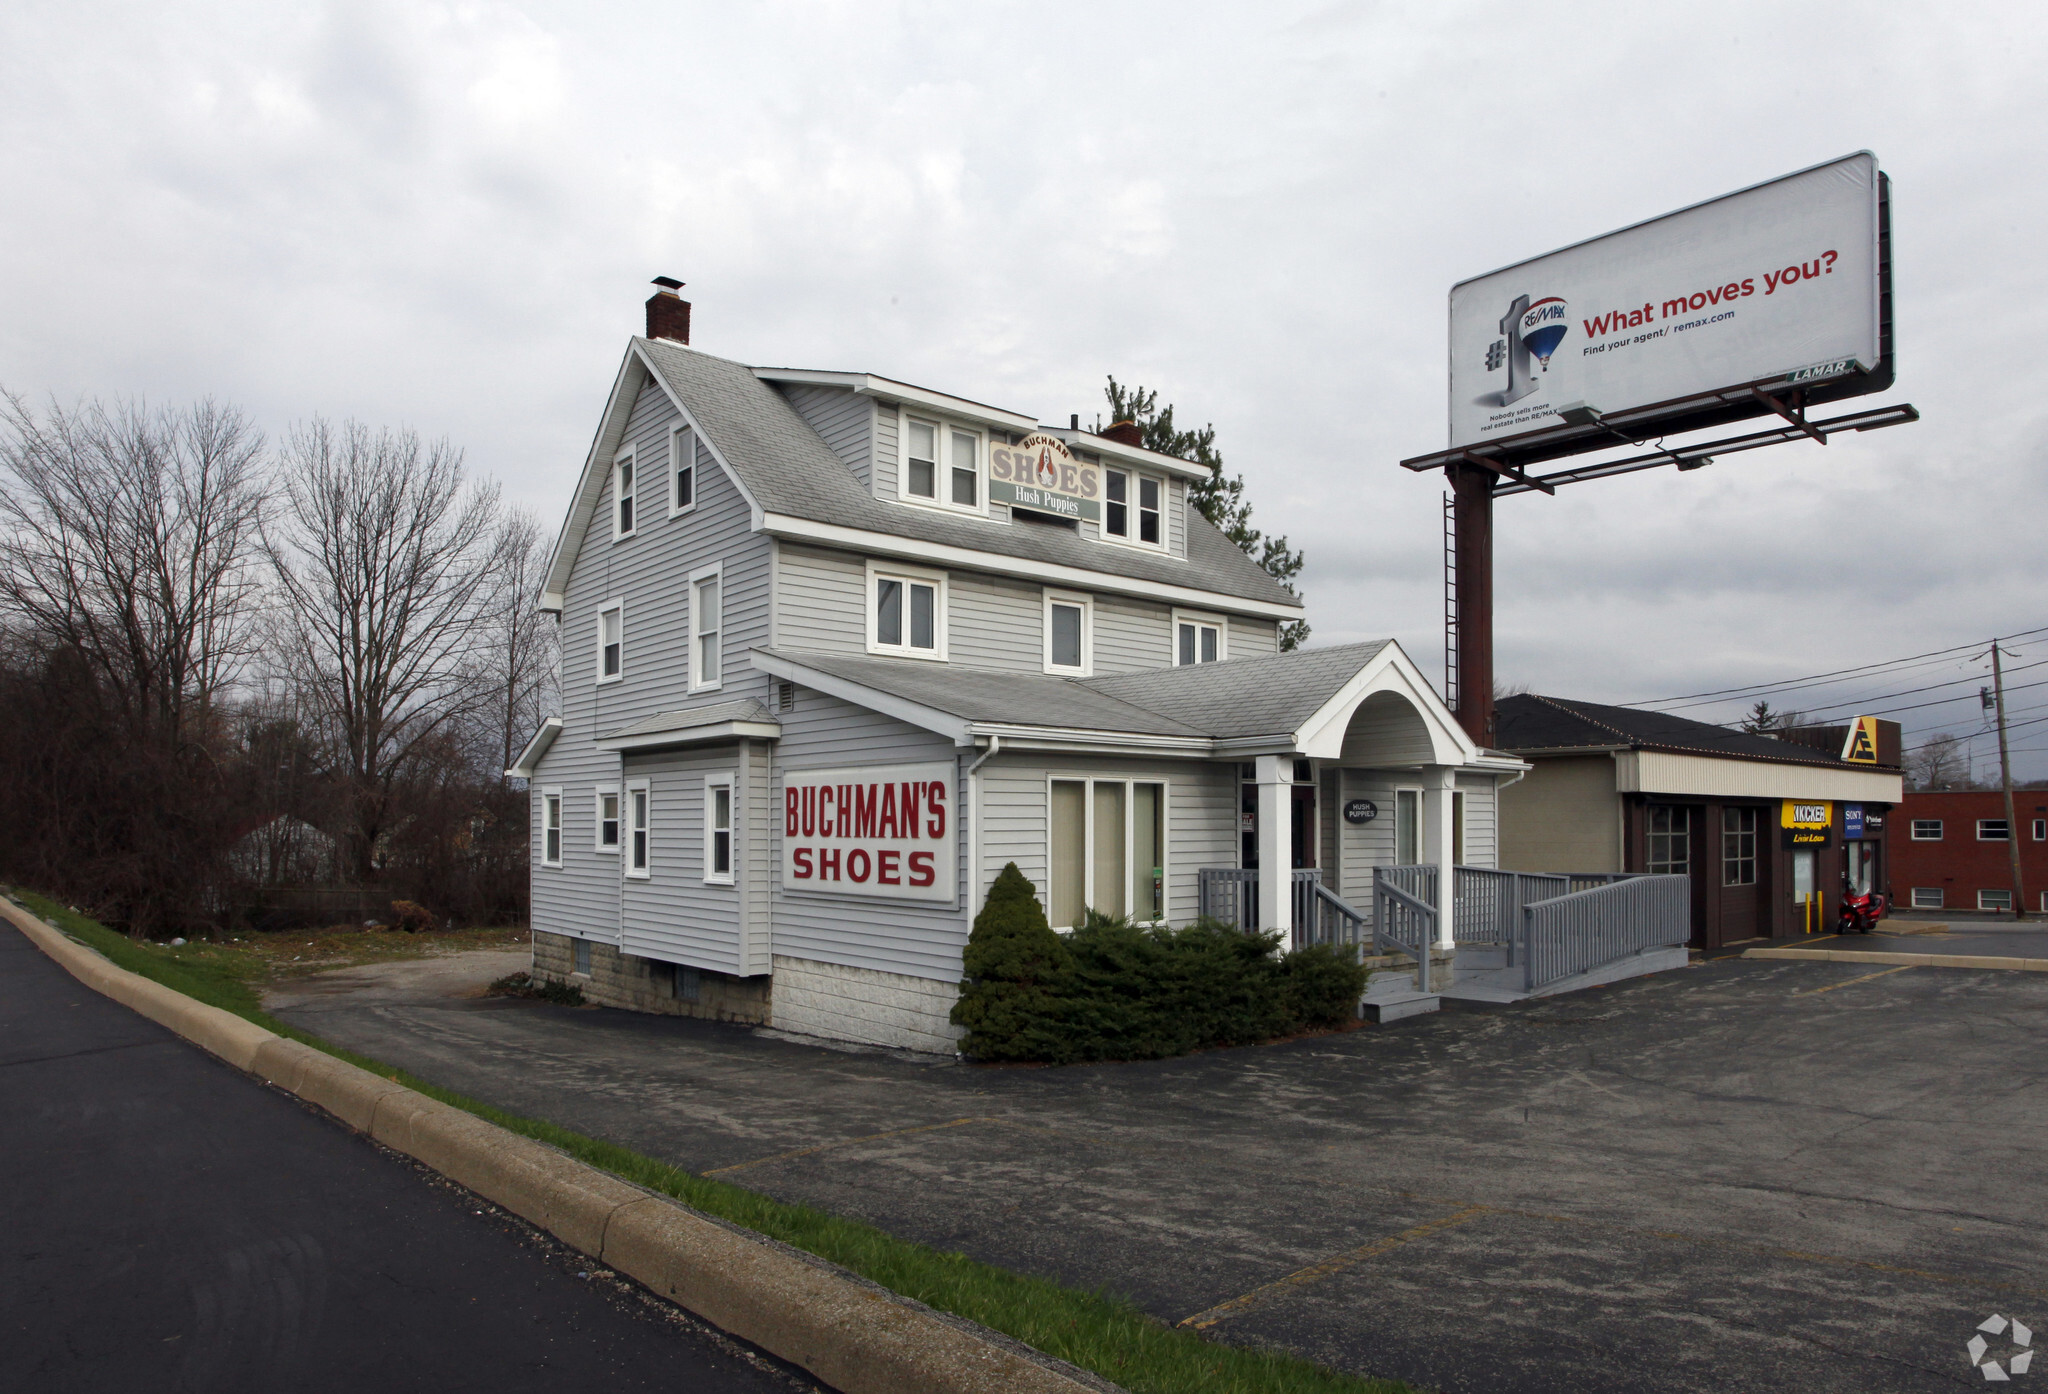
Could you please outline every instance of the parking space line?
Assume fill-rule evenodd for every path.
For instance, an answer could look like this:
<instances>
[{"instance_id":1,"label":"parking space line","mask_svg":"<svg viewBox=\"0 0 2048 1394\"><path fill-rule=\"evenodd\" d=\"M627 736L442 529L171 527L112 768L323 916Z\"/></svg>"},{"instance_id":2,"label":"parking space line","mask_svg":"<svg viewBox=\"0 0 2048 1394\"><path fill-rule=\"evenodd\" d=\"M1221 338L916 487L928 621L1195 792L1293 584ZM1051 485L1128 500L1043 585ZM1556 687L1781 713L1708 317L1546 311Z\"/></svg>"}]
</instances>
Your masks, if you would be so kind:
<instances>
[{"instance_id":1,"label":"parking space line","mask_svg":"<svg viewBox=\"0 0 2048 1394\"><path fill-rule=\"evenodd\" d=\"M1308 1285L1358 1263L1437 1232L1461 1225L1490 1212L1493 1208L1473 1203L1451 1215L1431 1220L1304 1268L1251 1291L1181 1320L1177 1325L1200 1330L1250 1309L1285 1290Z\"/></svg>"},{"instance_id":2,"label":"parking space line","mask_svg":"<svg viewBox=\"0 0 2048 1394\"><path fill-rule=\"evenodd\" d=\"M1802 997L1821 994L1895 973L1907 971L1919 965L1907 964L1864 975L1845 981L1818 988L1792 992L1791 997Z\"/></svg>"},{"instance_id":3,"label":"parking space line","mask_svg":"<svg viewBox=\"0 0 2048 1394\"><path fill-rule=\"evenodd\" d=\"M861 1143L944 1130L975 1123L999 1122L992 1118L966 1117L942 1123L923 1125L830 1142L793 1150L741 1163L708 1170L700 1174L706 1177L723 1175L775 1162L795 1159Z\"/></svg>"}]
</instances>

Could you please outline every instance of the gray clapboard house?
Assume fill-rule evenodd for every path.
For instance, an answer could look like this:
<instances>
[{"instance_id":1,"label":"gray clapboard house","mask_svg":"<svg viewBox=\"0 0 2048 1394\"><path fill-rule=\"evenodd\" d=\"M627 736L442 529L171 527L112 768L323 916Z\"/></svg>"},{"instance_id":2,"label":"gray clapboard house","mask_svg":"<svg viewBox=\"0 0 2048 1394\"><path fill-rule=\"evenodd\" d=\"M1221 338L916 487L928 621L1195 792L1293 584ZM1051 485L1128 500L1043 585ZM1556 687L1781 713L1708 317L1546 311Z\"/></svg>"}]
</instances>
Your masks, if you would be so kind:
<instances>
[{"instance_id":1,"label":"gray clapboard house","mask_svg":"<svg viewBox=\"0 0 2048 1394\"><path fill-rule=\"evenodd\" d=\"M686 306L666 290L648 302L649 334L630 341L558 541L540 604L561 622L563 712L536 735L512 772L533 784L535 969L613 1005L765 1023L820 1037L947 1052L959 1033L948 1023L971 921L997 871L1013 860L1036 883L1056 925L1074 924L1089 907L1178 925L1200 912L1206 871L1228 870L1242 920L1286 930L1303 916L1293 887L1305 879L1368 899L1378 864L1493 865L1496 784L1527 766L1473 745L1393 641L1280 653L1277 632L1300 603L1200 516L1187 495L1202 468L1140 448L1127 428L1100 435L865 373L752 367L689 348Z\"/></svg>"}]
</instances>

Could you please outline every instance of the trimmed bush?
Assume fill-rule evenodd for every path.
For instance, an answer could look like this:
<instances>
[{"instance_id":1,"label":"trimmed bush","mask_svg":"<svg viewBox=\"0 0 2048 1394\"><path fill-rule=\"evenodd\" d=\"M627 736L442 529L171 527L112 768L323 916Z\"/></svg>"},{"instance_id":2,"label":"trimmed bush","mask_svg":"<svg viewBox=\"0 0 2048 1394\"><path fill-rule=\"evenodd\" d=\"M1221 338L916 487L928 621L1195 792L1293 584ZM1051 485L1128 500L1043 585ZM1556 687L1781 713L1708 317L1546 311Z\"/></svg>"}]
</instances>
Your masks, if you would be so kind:
<instances>
[{"instance_id":1,"label":"trimmed bush","mask_svg":"<svg viewBox=\"0 0 2048 1394\"><path fill-rule=\"evenodd\" d=\"M1276 956L1277 935L1246 934L1209 918L1178 929L1138 925L1091 911L1083 925L1064 938L1051 930L1030 883L1012 863L1004 868L974 926L965 955L967 978L951 1019L968 1030L961 1051L976 1059L1059 1063L1162 1058L1210 1047L1248 1044L1305 1029L1334 1027L1352 1019L1365 984L1365 968L1326 945Z\"/></svg>"}]
</instances>

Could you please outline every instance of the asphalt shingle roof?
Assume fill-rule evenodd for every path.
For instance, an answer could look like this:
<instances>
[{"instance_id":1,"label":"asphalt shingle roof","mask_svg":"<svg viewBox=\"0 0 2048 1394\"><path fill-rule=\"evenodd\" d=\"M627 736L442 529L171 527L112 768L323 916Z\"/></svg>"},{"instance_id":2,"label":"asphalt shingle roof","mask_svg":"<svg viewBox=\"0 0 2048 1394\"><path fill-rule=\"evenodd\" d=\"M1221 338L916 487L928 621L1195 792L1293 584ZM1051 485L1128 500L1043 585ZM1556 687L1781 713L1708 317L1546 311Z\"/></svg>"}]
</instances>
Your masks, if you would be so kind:
<instances>
[{"instance_id":1,"label":"asphalt shingle roof","mask_svg":"<svg viewBox=\"0 0 2048 1394\"><path fill-rule=\"evenodd\" d=\"M661 340L637 339L636 343L673 393L686 405L752 497L766 511L890 535L1096 571L1169 585L1205 589L1236 598L1297 606L1300 602L1190 506L1186 511L1187 559L1182 559L1091 541L1066 528L955 518L924 509L893 505L874 498L774 386L755 376L751 367Z\"/></svg>"},{"instance_id":2,"label":"asphalt shingle roof","mask_svg":"<svg viewBox=\"0 0 2048 1394\"><path fill-rule=\"evenodd\" d=\"M729 722L746 722L778 724L774 715L758 700L747 698L719 702L704 706L658 713L600 737L606 741L649 735L664 734Z\"/></svg>"},{"instance_id":3,"label":"asphalt shingle roof","mask_svg":"<svg viewBox=\"0 0 2048 1394\"><path fill-rule=\"evenodd\" d=\"M1813 748L1668 714L1522 693L1496 703L1496 742L1500 748L1515 753L1562 749L1628 747L1724 757L1867 770L1870 766L1850 765Z\"/></svg>"},{"instance_id":4,"label":"asphalt shingle roof","mask_svg":"<svg viewBox=\"0 0 2048 1394\"><path fill-rule=\"evenodd\" d=\"M1206 664L1183 666L1079 681L1081 686L1178 719L1218 739L1296 731L1389 642L1385 640Z\"/></svg>"}]
</instances>

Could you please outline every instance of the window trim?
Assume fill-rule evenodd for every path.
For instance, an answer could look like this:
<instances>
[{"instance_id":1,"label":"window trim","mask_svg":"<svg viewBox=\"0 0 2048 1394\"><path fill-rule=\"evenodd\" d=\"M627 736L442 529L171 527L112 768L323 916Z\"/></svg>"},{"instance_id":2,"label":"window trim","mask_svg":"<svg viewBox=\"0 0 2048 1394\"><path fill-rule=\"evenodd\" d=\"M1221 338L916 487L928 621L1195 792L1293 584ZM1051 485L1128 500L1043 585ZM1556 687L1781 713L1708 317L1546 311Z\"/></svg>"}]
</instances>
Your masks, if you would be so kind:
<instances>
[{"instance_id":1,"label":"window trim","mask_svg":"<svg viewBox=\"0 0 2048 1394\"><path fill-rule=\"evenodd\" d=\"M866 652L873 654L941 662L948 661L948 576L946 572L881 563L869 557L864 568L864 600ZM905 643L901 645L883 645L878 638L878 602L875 585L879 578L934 585L934 650L915 649L907 642L909 627L906 594Z\"/></svg>"},{"instance_id":2,"label":"window trim","mask_svg":"<svg viewBox=\"0 0 2048 1394\"><path fill-rule=\"evenodd\" d=\"M900 502L960 515L989 517L988 461L991 448L988 429L934 415L929 416L908 411L899 405L897 413L897 495ZM934 495L929 498L909 491L909 431L912 422L932 427L935 435L934 458ZM951 502L954 432L975 438L976 504L968 505Z\"/></svg>"},{"instance_id":3,"label":"window trim","mask_svg":"<svg viewBox=\"0 0 2048 1394\"><path fill-rule=\"evenodd\" d=\"M1667 801L1646 803L1643 822L1644 848L1644 865L1647 874L1682 874L1690 877L1696 869L1693 848L1694 821L1691 816L1697 805ZM1671 858L1658 859L1654 854L1657 838L1682 838L1685 871L1673 872ZM1673 831L1659 832L1654 828L1657 811L1685 815L1685 827L1682 833ZM1704 816L1699 821L1705 823Z\"/></svg>"},{"instance_id":4,"label":"window trim","mask_svg":"<svg viewBox=\"0 0 2048 1394\"><path fill-rule=\"evenodd\" d=\"M623 875L629 879L651 880L652 842L651 780L645 777L626 781L622 806L623 822L622 827ZM635 795L642 796L644 802L636 801ZM635 822L644 813L644 822ZM636 838L645 840L635 845Z\"/></svg>"},{"instance_id":5,"label":"window trim","mask_svg":"<svg viewBox=\"0 0 2048 1394\"><path fill-rule=\"evenodd\" d=\"M1910 908L1929 908L1938 909L1945 908L1945 896L1944 889L1940 887L1911 887L1908 900ZM1932 901L1924 900L1922 896L1932 896Z\"/></svg>"},{"instance_id":6,"label":"window trim","mask_svg":"<svg viewBox=\"0 0 2048 1394\"><path fill-rule=\"evenodd\" d=\"M2012 910L2012 892L2008 887L1999 889L1977 889L1976 894L1976 909L1980 911L1994 911L2008 913ZM1986 896L2003 898L2003 904L1986 904Z\"/></svg>"},{"instance_id":7,"label":"window trim","mask_svg":"<svg viewBox=\"0 0 2048 1394\"><path fill-rule=\"evenodd\" d=\"M697 470L696 447L697 434L694 428L686 422L672 427L669 433L669 452L667 486L668 504L668 517L673 518L694 511L700 491L696 477ZM686 436L689 441L690 458L688 463L691 491L689 502L678 503L678 481L683 469L680 459L682 452L682 441Z\"/></svg>"},{"instance_id":8,"label":"window trim","mask_svg":"<svg viewBox=\"0 0 2048 1394\"><path fill-rule=\"evenodd\" d=\"M1423 786L1402 786L1397 784L1393 787L1394 841L1395 865L1421 865L1428 854L1427 807L1427 792ZM1401 814L1403 794L1414 794L1415 820L1414 839L1415 862L1402 862L1400 858Z\"/></svg>"},{"instance_id":9,"label":"window trim","mask_svg":"<svg viewBox=\"0 0 2048 1394\"><path fill-rule=\"evenodd\" d=\"M625 447L615 454L612 472L612 538L615 543L636 536L640 513L638 506L640 489L640 472L637 467L637 443ZM629 502L631 506L633 526L621 529L620 524L624 505ZM630 492L624 489L621 481L622 473L628 468L632 470L633 484Z\"/></svg>"},{"instance_id":10,"label":"window trim","mask_svg":"<svg viewBox=\"0 0 2048 1394\"><path fill-rule=\"evenodd\" d=\"M1137 869L1135 862L1136 830L1136 802L1133 788L1140 784L1160 787L1160 823L1161 913L1157 919L1137 923L1163 925L1171 924L1173 779L1165 775L1076 773L1053 769L1046 772L1043 785L1047 836L1045 906L1050 916L1052 895L1051 832L1053 784L1058 783L1083 784L1083 912L1096 907L1095 832L1095 785L1116 784L1124 786L1124 837L1123 858L1126 876L1125 901L1127 911L1136 904ZM1070 933L1075 926L1053 926L1056 932Z\"/></svg>"},{"instance_id":11,"label":"window trim","mask_svg":"<svg viewBox=\"0 0 2048 1394\"><path fill-rule=\"evenodd\" d=\"M1217 662L1228 661L1228 617L1216 613L1174 608L1171 612L1169 632L1169 666L1187 666L1180 662L1178 638L1181 625L1188 624L1197 626L1195 666L1201 664L1199 628L1205 625L1217 629Z\"/></svg>"},{"instance_id":12,"label":"window trim","mask_svg":"<svg viewBox=\"0 0 2048 1394\"><path fill-rule=\"evenodd\" d=\"M689 613L689 649L686 669L688 676L688 689L691 693L720 690L723 686L725 629L723 621L724 592L721 559L690 571L686 581ZM702 640L705 636L701 627L702 615L699 600L701 583L712 578L718 581L719 611L717 628L712 631L717 640L718 674L709 680L703 679L701 656Z\"/></svg>"},{"instance_id":13,"label":"window trim","mask_svg":"<svg viewBox=\"0 0 2048 1394\"><path fill-rule=\"evenodd\" d=\"M1909 841L1940 841L1944 839L1945 823L1944 819L1910 819L1909 824ZM1934 829L1932 833L1923 835L1921 828L1930 826Z\"/></svg>"},{"instance_id":14,"label":"window trim","mask_svg":"<svg viewBox=\"0 0 2048 1394\"><path fill-rule=\"evenodd\" d=\"M594 786L593 808L594 812L593 845L594 852L601 855L623 855L623 836L625 817L623 795L618 783L607 783ZM604 800L608 796L618 801L613 821L616 823L618 840L608 845L603 841Z\"/></svg>"},{"instance_id":15,"label":"window trim","mask_svg":"<svg viewBox=\"0 0 2048 1394\"><path fill-rule=\"evenodd\" d=\"M1101 540L1150 552L1163 552L1169 550L1170 536L1169 519L1172 497L1169 480L1165 476L1122 465L1113 466L1103 461L1103 511L1098 530ZM1141 507L1143 480L1150 480L1159 488L1159 542L1142 541ZM1108 479L1114 473L1126 478L1126 533L1111 532L1109 525Z\"/></svg>"},{"instance_id":16,"label":"window trim","mask_svg":"<svg viewBox=\"0 0 2048 1394\"><path fill-rule=\"evenodd\" d=\"M2006 826L2004 836L1987 836L1985 830L1987 824L2007 824L2007 820L2001 817L1986 819L1982 818L1975 820L1976 842L2012 842L2010 825Z\"/></svg>"},{"instance_id":17,"label":"window trim","mask_svg":"<svg viewBox=\"0 0 2048 1394\"><path fill-rule=\"evenodd\" d=\"M1084 593L1060 591L1047 588L1042 591L1042 650L1043 672L1053 675L1085 678L1093 675L1094 597ZM1056 665L1053 656L1053 609L1056 604L1081 609L1080 662L1078 666Z\"/></svg>"},{"instance_id":18,"label":"window trim","mask_svg":"<svg viewBox=\"0 0 2048 1394\"><path fill-rule=\"evenodd\" d=\"M2032 822L2032 840L2037 842L2048 841L2048 818L2034 818Z\"/></svg>"},{"instance_id":19,"label":"window trim","mask_svg":"<svg viewBox=\"0 0 2048 1394\"><path fill-rule=\"evenodd\" d=\"M1722 804L1717 858L1721 861L1720 884L1723 888L1741 888L1759 884L1764 873L1767 852L1765 840L1765 821L1762 810L1753 805ZM1730 853L1730 838L1748 838L1748 854ZM1731 814L1739 818L1746 814L1751 824L1747 829L1731 829L1729 825ZM1731 864L1746 867L1747 879L1729 881Z\"/></svg>"},{"instance_id":20,"label":"window trim","mask_svg":"<svg viewBox=\"0 0 2048 1394\"><path fill-rule=\"evenodd\" d=\"M540 855L538 865L556 869L563 866L566 843L566 832L563 811L563 789L559 786L547 786L541 789ZM551 859L547 856L550 831L554 834L555 856ZM553 827L548 826L551 812L553 817Z\"/></svg>"},{"instance_id":21,"label":"window trim","mask_svg":"<svg viewBox=\"0 0 2048 1394\"><path fill-rule=\"evenodd\" d=\"M703 812L704 836L702 882L709 885L736 885L739 856L738 832L740 824L736 771L723 771L705 775ZM728 869L722 874L715 870L715 840L718 829L714 826L715 791L721 788L727 791L729 825L723 830L728 836Z\"/></svg>"},{"instance_id":22,"label":"window trim","mask_svg":"<svg viewBox=\"0 0 2048 1394\"><path fill-rule=\"evenodd\" d=\"M595 667L595 684L606 685L622 681L624 670L624 648L623 597L617 597L600 605L597 611ZM619 617L619 672L606 676L604 669L604 651L606 646L604 634L604 616L616 612Z\"/></svg>"}]
</instances>

